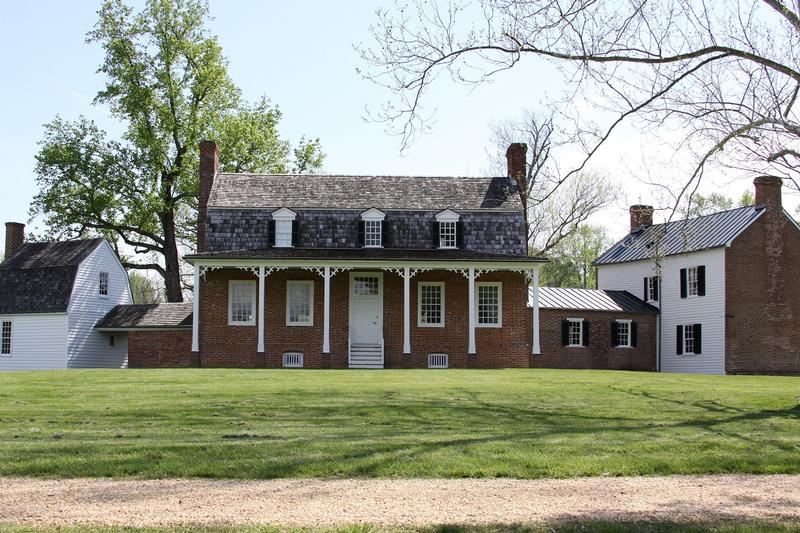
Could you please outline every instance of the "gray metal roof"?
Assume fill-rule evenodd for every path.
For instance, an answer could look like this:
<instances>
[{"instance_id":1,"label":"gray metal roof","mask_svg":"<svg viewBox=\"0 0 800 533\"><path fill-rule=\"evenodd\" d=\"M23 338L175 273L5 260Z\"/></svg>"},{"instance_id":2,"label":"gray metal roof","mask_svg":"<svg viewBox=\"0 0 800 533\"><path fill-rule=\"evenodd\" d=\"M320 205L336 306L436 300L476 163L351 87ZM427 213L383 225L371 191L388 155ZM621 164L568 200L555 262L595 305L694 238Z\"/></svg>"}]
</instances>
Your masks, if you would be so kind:
<instances>
[{"instance_id":1,"label":"gray metal roof","mask_svg":"<svg viewBox=\"0 0 800 533\"><path fill-rule=\"evenodd\" d=\"M540 287L539 292L539 303L541 309L552 309L619 312L632 313L657 313L658 309L648 304L626 291L570 288ZM532 303L532 288L529 292L529 299Z\"/></svg>"},{"instance_id":2,"label":"gray metal roof","mask_svg":"<svg viewBox=\"0 0 800 533\"><path fill-rule=\"evenodd\" d=\"M411 210L442 210L446 208L466 210L489 209L517 210L522 207L515 187L507 177L482 178L456 177L361 176L327 175L220 174L215 176L208 204L209 208L273 208L286 207L294 209L365 209L369 208Z\"/></svg>"},{"instance_id":3,"label":"gray metal roof","mask_svg":"<svg viewBox=\"0 0 800 533\"><path fill-rule=\"evenodd\" d=\"M659 255L672 255L725 246L743 231L764 212L765 206L748 206L699 217L654 225L629 234L605 252L594 263L598 265L652 259L656 253L656 244L660 238Z\"/></svg>"},{"instance_id":4,"label":"gray metal roof","mask_svg":"<svg viewBox=\"0 0 800 533\"><path fill-rule=\"evenodd\" d=\"M0 314L29 313L50 313L67 311L79 265L102 242L101 238L45 243L27 243L0 264Z\"/></svg>"},{"instance_id":5,"label":"gray metal roof","mask_svg":"<svg viewBox=\"0 0 800 533\"><path fill-rule=\"evenodd\" d=\"M125 330L148 329L183 329L192 327L192 317L193 303L183 303L141 304L127 305L118 305L113 308L95 325L95 329L112 329Z\"/></svg>"}]
</instances>

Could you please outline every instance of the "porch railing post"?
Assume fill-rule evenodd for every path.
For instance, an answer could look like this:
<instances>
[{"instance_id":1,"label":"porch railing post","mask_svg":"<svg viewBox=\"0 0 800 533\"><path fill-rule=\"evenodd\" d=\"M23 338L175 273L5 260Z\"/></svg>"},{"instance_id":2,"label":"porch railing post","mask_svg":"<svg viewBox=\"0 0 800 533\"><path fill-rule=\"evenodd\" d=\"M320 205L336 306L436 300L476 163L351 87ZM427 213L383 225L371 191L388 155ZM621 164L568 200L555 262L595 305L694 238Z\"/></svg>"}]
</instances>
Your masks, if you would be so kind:
<instances>
[{"instance_id":1,"label":"porch railing post","mask_svg":"<svg viewBox=\"0 0 800 533\"><path fill-rule=\"evenodd\" d=\"M404 292L403 326L404 343L403 346L403 353L408 355L411 351L410 342L410 267L405 267L403 272Z\"/></svg>"},{"instance_id":2,"label":"porch railing post","mask_svg":"<svg viewBox=\"0 0 800 533\"><path fill-rule=\"evenodd\" d=\"M192 352L199 352L199 332L200 310L200 266L195 263L194 268L193 306L192 335Z\"/></svg>"},{"instance_id":3,"label":"porch railing post","mask_svg":"<svg viewBox=\"0 0 800 533\"><path fill-rule=\"evenodd\" d=\"M538 267L533 269L532 308L532 354L537 355L541 355L540 341L539 290L539 270Z\"/></svg>"},{"instance_id":4,"label":"porch railing post","mask_svg":"<svg viewBox=\"0 0 800 533\"><path fill-rule=\"evenodd\" d=\"M469 322L469 337L468 354L472 355L476 353L475 335L476 319L475 290L475 268L469 268L468 274L468 304L469 308L468 312Z\"/></svg>"},{"instance_id":5,"label":"porch railing post","mask_svg":"<svg viewBox=\"0 0 800 533\"><path fill-rule=\"evenodd\" d=\"M324 266L324 291L323 314L323 342L322 353L330 353L330 342L329 338L330 332L330 284L331 272L329 266Z\"/></svg>"},{"instance_id":6,"label":"porch railing post","mask_svg":"<svg viewBox=\"0 0 800 533\"><path fill-rule=\"evenodd\" d=\"M265 318L264 316L265 312L265 268L262 264L258 270L258 346L257 351L262 354L265 350L265 334L264 330Z\"/></svg>"}]
</instances>

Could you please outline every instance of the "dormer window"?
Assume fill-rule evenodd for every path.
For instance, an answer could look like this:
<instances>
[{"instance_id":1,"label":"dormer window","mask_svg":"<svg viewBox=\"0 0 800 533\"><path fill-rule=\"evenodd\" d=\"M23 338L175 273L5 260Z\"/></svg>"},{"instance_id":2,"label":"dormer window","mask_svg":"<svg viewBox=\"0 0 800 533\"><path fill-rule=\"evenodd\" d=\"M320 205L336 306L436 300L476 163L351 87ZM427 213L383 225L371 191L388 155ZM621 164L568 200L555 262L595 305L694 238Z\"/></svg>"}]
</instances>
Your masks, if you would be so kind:
<instances>
[{"instance_id":1,"label":"dormer window","mask_svg":"<svg viewBox=\"0 0 800 533\"><path fill-rule=\"evenodd\" d=\"M359 224L359 239L361 246L369 248L378 248L386 246L385 213L375 208L371 208L361 214L361 220Z\"/></svg>"},{"instance_id":2,"label":"dormer window","mask_svg":"<svg viewBox=\"0 0 800 533\"><path fill-rule=\"evenodd\" d=\"M292 247L298 245L296 213L288 208L282 208L272 212L273 224L273 245L276 247Z\"/></svg>"},{"instance_id":3,"label":"dormer window","mask_svg":"<svg viewBox=\"0 0 800 533\"><path fill-rule=\"evenodd\" d=\"M459 243L462 237L459 224L460 214L448 209L437 214L435 220L433 231L434 237L434 247L441 249L454 249L460 247Z\"/></svg>"}]
</instances>

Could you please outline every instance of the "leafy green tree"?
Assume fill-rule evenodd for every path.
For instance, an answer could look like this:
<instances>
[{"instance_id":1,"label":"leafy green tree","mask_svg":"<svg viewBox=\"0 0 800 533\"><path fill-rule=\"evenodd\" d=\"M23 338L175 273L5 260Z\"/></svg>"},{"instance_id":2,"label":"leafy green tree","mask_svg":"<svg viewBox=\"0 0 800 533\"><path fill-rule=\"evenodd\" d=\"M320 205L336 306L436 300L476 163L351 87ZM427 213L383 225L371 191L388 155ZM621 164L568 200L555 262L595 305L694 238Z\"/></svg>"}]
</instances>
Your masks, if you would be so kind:
<instances>
[{"instance_id":1,"label":"leafy green tree","mask_svg":"<svg viewBox=\"0 0 800 533\"><path fill-rule=\"evenodd\" d=\"M113 116L127 126L121 139L112 139L91 120L83 117L71 122L58 117L46 126L37 159L37 182L39 190L31 205L31 216L43 215L49 238L75 238L90 235L102 235L132 251L123 260L127 268L153 270L162 277L167 301L182 301L180 251L194 245L198 187L196 146L204 138L219 139L221 164L223 170L265 172L316 171L324 159L318 139L303 140L293 149L276 131L282 113L265 98L254 104L246 103L228 75L227 64L217 39L203 26L209 9L203 0L148 0L138 14L121 0L105 0L98 13L98 21L86 40L100 45L106 56L98 71L105 77L105 86L96 96L95 103L109 106Z\"/></svg>"},{"instance_id":2,"label":"leafy green tree","mask_svg":"<svg viewBox=\"0 0 800 533\"><path fill-rule=\"evenodd\" d=\"M163 303L163 298L155 282L146 276L138 272L131 272L129 278L133 299L135 304L148 304Z\"/></svg>"},{"instance_id":3,"label":"leafy green tree","mask_svg":"<svg viewBox=\"0 0 800 533\"><path fill-rule=\"evenodd\" d=\"M594 288L596 284L596 270L593 263L602 252L610 246L611 242L604 227L600 226L581 225L554 246L549 253L550 262L544 265L542 269L542 286L586 288Z\"/></svg>"}]
</instances>

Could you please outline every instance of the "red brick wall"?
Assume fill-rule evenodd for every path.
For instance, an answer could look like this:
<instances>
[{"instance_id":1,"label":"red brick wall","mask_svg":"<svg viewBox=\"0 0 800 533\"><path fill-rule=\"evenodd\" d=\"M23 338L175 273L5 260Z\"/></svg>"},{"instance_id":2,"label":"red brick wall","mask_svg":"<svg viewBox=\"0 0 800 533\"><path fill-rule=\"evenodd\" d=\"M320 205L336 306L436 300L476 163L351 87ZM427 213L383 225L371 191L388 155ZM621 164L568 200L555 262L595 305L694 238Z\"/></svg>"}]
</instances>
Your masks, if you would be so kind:
<instances>
[{"instance_id":1,"label":"red brick wall","mask_svg":"<svg viewBox=\"0 0 800 533\"><path fill-rule=\"evenodd\" d=\"M800 232L782 212L768 210L736 239L726 251L726 373L800 373L800 271Z\"/></svg>"},{"instance_id":2,"label":"red brick wall","mask_svg":"<svg viewBox=\"0 0 800 533\"><path fill-rule=\"evenodd\" d=\"M280 367L283 352L295 351L304 353L304 367L346 368L349 319L349 272L338 273L331 279L330 330L330 354L322 354L323 294L323 279L316 274L302 270L287 270L274 273L266 278L265 343L266 354L257 353L257 328L253 326L227 326L228 282L235 279L257 279L250 272L234 269L222 269L207 273L201 288L201 302L200 361L202 366ZM387 367L426 367L428 352L448 352L451 367L527 367L529 363L531 330L530 311L526 306L526 288L524 276L508 272L496 272L483 274L477 281L502 281L503 328L476 328L477 355L468 357L468 280L461 274L445 271L430 271L419 274L411 280L411 354L403 354L403 280L397 273L383 272L384 286L384 323L385 363ZM417 328L417 285L418 281L445 281L445 328ZM287 280L314 280L314 325L309 327L286 325L286 284Z\"/></svg>"},{"instance_id":3,"label":"red brick wall","mask_svg":"<svg viewBox=\"0 0 800 533\"><path fill-rule=\"evenodd\" d=\"M132 331L128 333L128 368L169 367L184 367L194 365L191 350L192 330L154 330L152 331Z\"/></svg>"},{"instance_id":4,"label":"red brick wall","mask_svg":"<svg viewBox=\"0 0 800 533\"><path fill-rule=\"evenodd\" d=\"M656 371L656 315L607 312L568 311L549 309L540 309L540 342L542 354L531 356L531 367L556 368L641 370ZM562 321L567 318L582 318L590 323L590 345L585 347L566 347L562 345ZM637 323L637 348L617 348L611 346L611 322L617 319L631 319Z\"/></svg>"}]
</instances>

